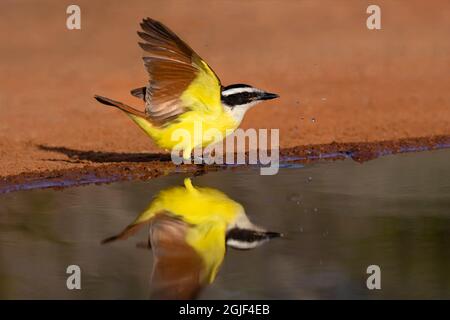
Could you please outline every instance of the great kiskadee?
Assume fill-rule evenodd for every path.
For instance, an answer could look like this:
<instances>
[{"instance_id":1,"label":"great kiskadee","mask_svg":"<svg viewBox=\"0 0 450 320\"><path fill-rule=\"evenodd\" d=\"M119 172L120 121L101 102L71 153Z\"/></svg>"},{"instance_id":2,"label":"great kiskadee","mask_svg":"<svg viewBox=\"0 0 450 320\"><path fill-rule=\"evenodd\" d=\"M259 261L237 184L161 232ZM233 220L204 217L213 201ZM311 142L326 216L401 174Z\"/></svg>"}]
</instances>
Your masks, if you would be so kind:
<instances>
[{"instance_id":1,"label":"great kiskadee","mask_svg":"<svg viewBox=\"0 0 450 320\"><path fill-rule=\"evenodd\" d=\"M240 124L247 110L261 101L276 98L277 94L269 93L246 84L236 84L223 87L218 77L205 61L174 33L160 22L147 18L141 23L142 31L137 33L142 40L139 44L146 54L143 58L145 66L150 78L149 83L144 87L131 90L132 95L144 100L145 104L145 113L136 109L117 101L96 95L96 99L103 104L116 107L122 110L162 148L171 150L175 147L179 148L184 159L190 159L192 150L197 147L203 147L216 142L217 136L213 137L202 135L210 129L218 130L223 137L235 130ZM186 130L191 133L191 139L186 139L180 147L179 139L175 138L174 133L180 129ZM202 134L200 138L195 138L194 127L200 124L202 128Z\"/></svg>"},{"instance_id":2,"label":"great kiskadee","mask_svg":"<svg viewBox=\"0 0 450 320\"><path fill-rule=\"evenodd\" d=\"M101 243L106 243L121 239L125 239L134 234L146 223L150 223L148 245L152 250L154 255L152 282L154 297L163 298L191 298L196 295L203 286L213 282L225 255L226 245L239 249L252 249L273 238L281 236L280 233L270 232L250 222L242 205L231 199L227 195L216 189L193 186L191 181L188 177L184 182L184 186L173 187L160 191L154 198L147 209L139 215L135 221L128 226L118 235L106 239Z\"/></svg>"}]
</instances>

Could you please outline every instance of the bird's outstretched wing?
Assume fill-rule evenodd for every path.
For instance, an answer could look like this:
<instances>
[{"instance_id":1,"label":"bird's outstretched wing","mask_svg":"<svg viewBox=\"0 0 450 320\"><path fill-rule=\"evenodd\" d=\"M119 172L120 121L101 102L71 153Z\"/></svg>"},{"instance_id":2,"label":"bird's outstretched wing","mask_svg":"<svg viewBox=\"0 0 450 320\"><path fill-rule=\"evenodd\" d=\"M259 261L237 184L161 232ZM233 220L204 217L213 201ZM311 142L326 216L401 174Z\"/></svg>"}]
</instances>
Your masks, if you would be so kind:
<instances>
[{"instance_id":1,"label":"bird's outstretched wing","mask_svg":"<svg viewBox=\"0 0 450 320\"><path fill-rule=\"evenodd\" d=\"M145 50L144 63L150 78L145 93L139 88L132 91L133 95L145 97L145 108L148 119L163 126L168 121L187 111L192 110L207 113L214 113L221 112L220 94L221 86L220 81L212 69L183 41L174 33L161 23L150 18L145 18L141 24L142 31L137 33L143 41L138 44Z\"/></svg>"},{"instance_id":2,"label":"bird's outstretched wing","mask_svg":"<svg viewBox=\"0 0 450 320\"><path fill-rule=\"evenodd\" d=\"M201 289L207 284L202 278L201 275L205 267L203 259L186 241L186 236L189 230L190 226L182 221L163 214L158 214L150 223L149 241L153 250L153 266L151 284L151 297L155 299L192 299L196 297Z\"/></svg>"}]
</instances>

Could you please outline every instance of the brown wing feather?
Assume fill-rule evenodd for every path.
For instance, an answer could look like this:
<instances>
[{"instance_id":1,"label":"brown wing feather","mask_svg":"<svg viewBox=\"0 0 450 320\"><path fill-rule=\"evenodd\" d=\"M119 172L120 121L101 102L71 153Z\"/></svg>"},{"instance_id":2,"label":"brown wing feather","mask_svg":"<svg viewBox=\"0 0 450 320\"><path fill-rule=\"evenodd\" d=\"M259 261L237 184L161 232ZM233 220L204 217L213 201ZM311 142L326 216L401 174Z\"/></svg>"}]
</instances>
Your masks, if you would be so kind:
<instances>
[{"instance_id":1,"label":"brown wing feather","mask_svg":"<svg viewBox=\"0 0 450 320\"><path fill-rule=\"evenodd\" d=\"M157 299L191 299L195 298L201 289L206 283L200 279L204 268L204 262L195 250L186 241L186 235L187 231L191 226L180 220L164 214L158 214L152 220L150 227L150 240L154 259L152 277L152 298Z\"/></svg>"},{"instance_id":2,"label":"brown wing feather","mask_svg":"<svg viewBox=\"0 0 450 320\"><path fill-rule=\"evenodd\" d=\"M143 59L150 78L149 83L146 88L145 100L146 104L145 108L147 117L151 120L162 125L171 119L187 111L179 99L181 95L196 77L202 67L201 59L190 47L168 28L161 23L150 18L145 18L141 24L142 32L138 32L139 37L144 41L138 44L145 50L146 55Z\"/></svg>"}]
</instances>

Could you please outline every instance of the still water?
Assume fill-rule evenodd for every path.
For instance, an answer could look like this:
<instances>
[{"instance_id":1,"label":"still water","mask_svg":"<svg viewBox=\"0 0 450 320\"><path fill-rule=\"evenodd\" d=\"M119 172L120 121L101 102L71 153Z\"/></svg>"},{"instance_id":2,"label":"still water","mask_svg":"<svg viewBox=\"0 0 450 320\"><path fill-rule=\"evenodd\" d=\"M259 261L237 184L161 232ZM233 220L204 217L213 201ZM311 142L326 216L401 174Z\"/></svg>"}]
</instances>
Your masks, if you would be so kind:
<instances>
[{"instance_id":1,"label":"still water","mask_svg":"<svg viewBox=\"0 0 450 320\"><path fill-rule=\"evenodd\" d=\"M428 152L387 156L362 164L349 160L308 164L303 167L282 168L276 176L259 176L259 169L214 172L191 178L194 188L204 187L224 194L226 199L241 204L251 222L268 230L283 233L283 238L274 238L251 250L227 249L223 262L220 251L215 260L220 268L199 294L200 299L316 299L441 298L450 298L450 149ZM149 299L152 291L153 250L135 246L148 240L148 225L127 239L102 245L101 241L120 232L145 210L160 191L183 185L186 175L179 174L142 182L126 182L70 188L61 191L49 190L24 191L0 195L0 299L24 298L101 299ZM81 269L81 290L68 290L66 286L66 267L77 264ZM368 290L366 269L371 265L378 265L381 270L381 290ZM187 274L196 268L192 263L185 269L175 257L169 243L167 252L173 253L166 264L175 263L170 270ZM163 269L160 277L171 277ZM224 242L216 239L219 247Z\"/></svg>"}]
</instances>

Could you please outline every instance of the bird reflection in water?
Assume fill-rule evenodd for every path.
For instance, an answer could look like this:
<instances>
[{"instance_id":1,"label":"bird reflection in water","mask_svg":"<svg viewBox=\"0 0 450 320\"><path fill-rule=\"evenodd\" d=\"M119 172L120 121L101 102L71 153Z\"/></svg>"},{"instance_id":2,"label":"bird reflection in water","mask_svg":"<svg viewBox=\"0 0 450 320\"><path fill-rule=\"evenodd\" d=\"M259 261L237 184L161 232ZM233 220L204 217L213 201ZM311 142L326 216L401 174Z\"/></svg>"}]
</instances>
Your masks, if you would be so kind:
<instances>
[{"instance_id":1,"label":"bird reflection in water","mask_svg":"<svg viewBox=\"0 0 450 320\"><path fill-rule=\"evenodd\" d=\"M177 186L162 190L154 198L147 209L139 215L135 221L128 226L118 235L105 239L102 243L125 239L134 234L144 225L149 224L149 237L144 246L152 249L153 255L153 269L151 283L151 298L158 299L191 299L197 297L203 287L213 282L222 263L225 255L227 246L237 249L252 249L273 238L280 237L280 233L267 231L263 228L255 225L249 220L242 205L232 199L217 189L193 186L191 181L188 177L184 182L184 186Z\"/></svg>"}]
</instances>

